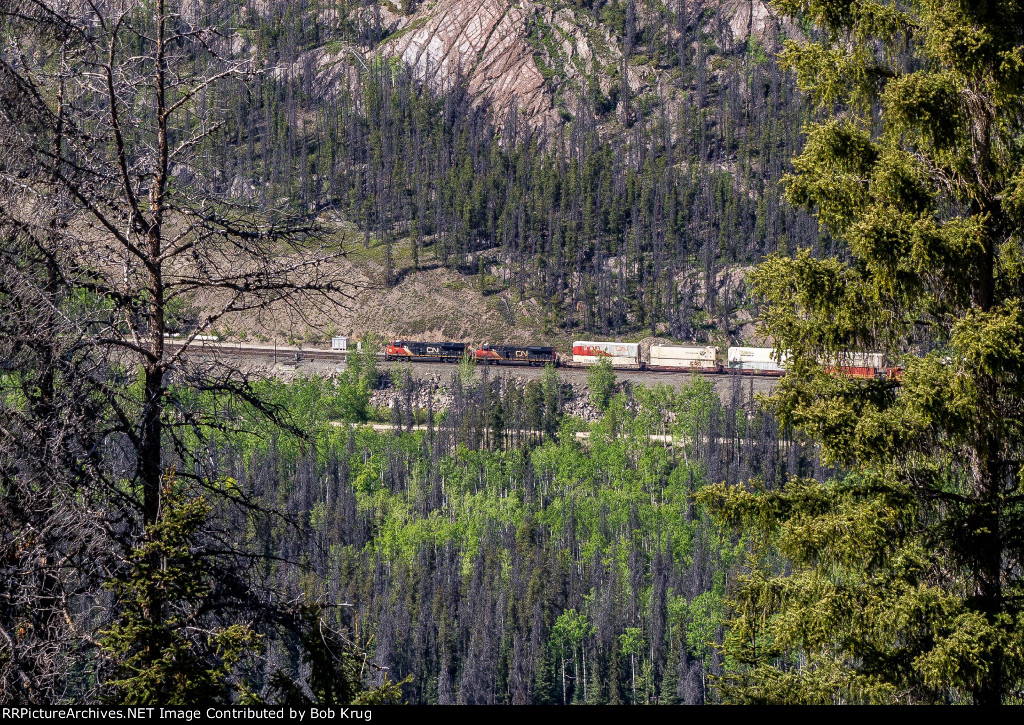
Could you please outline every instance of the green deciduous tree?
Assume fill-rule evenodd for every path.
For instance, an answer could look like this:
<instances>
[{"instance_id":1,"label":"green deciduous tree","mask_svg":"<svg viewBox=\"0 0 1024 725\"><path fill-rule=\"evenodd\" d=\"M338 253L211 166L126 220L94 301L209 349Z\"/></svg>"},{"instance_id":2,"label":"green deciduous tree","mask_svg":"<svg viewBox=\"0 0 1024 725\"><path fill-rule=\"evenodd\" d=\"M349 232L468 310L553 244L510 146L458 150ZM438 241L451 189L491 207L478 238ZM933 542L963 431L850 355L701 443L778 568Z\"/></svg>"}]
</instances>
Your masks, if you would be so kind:
<instances>
[{"instance_id":1,"label":"green deciduous tree","mask_svg":"<svg viewBox=\"0 0 1024 725\"><path fill-rule=\"evenodd\" d=\"M821 223L850 247L848 259L822 258L808 251L769 260L754 274L755 287L768 303L764 330L792 354L791 369L773 399L776 416L814 438L826 458L852 472L837 482L790 481L782 491L710 489L705 495L722 516L745 531L751 540L750 571L739 583L726 650L737 667L721 684L727 700L835 702L868 701L997 703L1019 696L1024 670L1024 639L1021 635L1022 473L1024 390L1024 239L1024 5L1010 1L779 0L776 7L819 25L818 42L788 45L783 57L826 119L807 127L807 143L786 183L789 201L816 212ZM902 360L906 370L887 379L855 380L828 372L838 356L855 351L882 351Z\"/></svg>"},{"instance_id":2,"label":"green deciduous tree","mask_svg":"<svg viewBox=\"0 0 1024 725\"><path fill-rule=\"evenodd\" d=\"M617 382L614 370L609 360L602 358L587 371L587 382L591 395L592 402L602 411L606 410L614 396L617 386Z\"/></svg>"},{"instance_id":3,"label":"green deciduous tree","mask_svg":"<svg viewBox=\"0 0 1024 725\"><path fill-rule=\"evenodd\" d=\"M574 691L577 696L581 693L586 697L586 663L585 640L593 635L594 629L589 623L585 614L570 609L565 611L558 617L552 630L552 639L560 658L562 683L563 704L568 704L567 695L567 681L566 664L568 659L572 658ZM582 656L583 669L580 673L578 653Z\"/></svg>"},{"instance_id":4,"label":"green deciduous tree","mask_svg":"<svg viewBox=\"0 0 1024 725\"><path fill-rule=\"evenodd\" d=\"M619 635L619 642L622 654L628 655L630 664L630 678L633 704L637 703L636 687L637 685L637 664L636 659L642 656L644 645L644 638L642 629L638 627L627 627L623 633Z\"/></svg>"},{"instance_id":5,"label":"green deciduous tree","mask_svg":"<svg viewBox=\"0 0 1024 725\"><path fill-rule=\"evenodd\" d=\"M541 380L544 397L544 433L550 436L558 430L562 414L561 409L561 381L555 366L549 363L545 367Z\"/></svg>"},{"instance_id":6,"label":"green deciduous tree","mask_svg":"<svg viewBox=\"0 0 1024 725\"><path fill-rule=\"evenodd\" d=\"M348 353L346 357L346 369L338 378L338 391L340 410L346 420L353 422L365 422L369 416L371 395L377 384L379 375L376 358L380 345L378 341L371 337L364 341L360 349Z\"/></svg>"}]
</instances>

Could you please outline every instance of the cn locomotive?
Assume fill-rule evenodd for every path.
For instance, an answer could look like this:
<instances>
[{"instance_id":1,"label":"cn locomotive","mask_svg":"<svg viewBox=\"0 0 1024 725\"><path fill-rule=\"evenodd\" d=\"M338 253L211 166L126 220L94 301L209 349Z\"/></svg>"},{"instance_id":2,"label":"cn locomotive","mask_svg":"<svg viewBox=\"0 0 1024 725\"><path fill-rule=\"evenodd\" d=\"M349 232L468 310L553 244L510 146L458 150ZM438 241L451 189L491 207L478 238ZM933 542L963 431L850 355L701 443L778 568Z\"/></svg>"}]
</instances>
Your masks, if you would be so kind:
<instances>
[{"instance_id":1,"label":"cn locomotive","mask_svg":"<svg viewBox=\"0 0 1024 725\"><path fill-rule=\"evenodd\" d=\"M551 363L557 365L559 362L555 347L533 346L522 347L518 346L485 344L475 350L475 359L479 362L485 364L512 364L536 366Z\"/></svg>"},{"instance_id":2,"label":"cn locomotive","mask_svg":"<svg viewBox=\"0 0 1024 725\"><path fill-rule=\"evenodd\" d=\"M444 362L458 362L466 355L467 347L466 343L450 342L425 342L398 340L386 348L384 356L385 360L424 360Z\"/></svg>"}]
</instances>

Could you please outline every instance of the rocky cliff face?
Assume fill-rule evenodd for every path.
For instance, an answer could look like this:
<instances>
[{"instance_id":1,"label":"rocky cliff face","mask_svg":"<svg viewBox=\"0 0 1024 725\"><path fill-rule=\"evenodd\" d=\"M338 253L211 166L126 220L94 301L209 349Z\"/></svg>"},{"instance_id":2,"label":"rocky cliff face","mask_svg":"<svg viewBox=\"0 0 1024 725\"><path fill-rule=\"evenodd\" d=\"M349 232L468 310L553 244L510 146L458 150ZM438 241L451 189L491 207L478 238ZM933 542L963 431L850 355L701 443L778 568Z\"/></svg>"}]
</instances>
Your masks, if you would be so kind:
<instances>
[{"instance_id":1,"label":"rocky cliff face","mask_svg":"<svg viewBox=\"0 0 1024 725\"><path fill-rule=\"evenodd\" d=\"M417 5L408 0L400 8L386 0L347 9L321 10L315 20L322 28L374 28L359 42L347 37L307 49L271 70L275 76L307 76L314 94L328 98L375 59L396 58L409 65L420 79L441 90L463 80L478 104L488 106L500 126L513 114L528 126L549 134L564 122L584 112L605 129L632 122L621 98L641 99L647 108L666 103L673 108L684 102L688 83L695 87L722 74L755 40L763 50L771 50L782 38L802 35L795 25L776 16L764 0L667 0L667 6L650 0L606 0L582 8L562 0L429 0ZM257 0L250 11L258 15L272 10L271 0ZM695 73L697 64L703 65L703 74Z\"/></svg>"},{"instance_id":2,"label":"rocky cliff face","mask_svg":"<svg viewBox=\"0 0 1024 725\"><path fill-rule=\"evenodd\" d=\"M735 42L745 42L748 38L753 37L761 41L768 40L781 31L792 36L799 34L797 29L789 20L780 20L763 0L726 0L722 3L720 12L728 21Z\"/></svg>"},{"instance_id":3,"label":"rocky cliff face","mask_svg":"<svg viewBox=\"0 0 1024 725\"><path fill-rule=\"evenodd\" d=\"M499 122L513 112L532 127L550 131L563 120L573 117L583 105L580 100L600 98L610 109L623 91L634 95L652 93L661 96L662 81L676 69L660 66L638 48L630 49L628 63L622 63L628 41L592 15L558 3L523 0L429 0L407 16L381 7L379 18L392 33L372 53L399 58L414 68L421 79L442 89L462 76L478 102L489 104ZM783 24L762 0L710 0L711 6L698 0L687 0L686 10L695 27L686 44L698 44L711 28L728 51L752 38L771 45L782 35L799 33L789 24ZM646 23L662 22L640 2L636 6L629 35L644 31ZM678 42L680 31L668 28L669 41Z\"/></svg>"},{"instance_id":4,"label":"rocky cliff face","mask_svg":"<svg viewBox=\"0 0 1024 725\"><path fill-rule=\"evenodd\" d=\"M489 99L500 116L512 108L530 119L532 123L543 126L553 125L557 120L550 89L536 63L527 37L530 20L537 9L531 2L514 3L507 0L438 0L425 6L412 16L404 29L381 47L380 52L399 57L412 67L421 78L442 88L461 76L467 80L470 92L479 99Z\"/></svg>"}]
</instances>

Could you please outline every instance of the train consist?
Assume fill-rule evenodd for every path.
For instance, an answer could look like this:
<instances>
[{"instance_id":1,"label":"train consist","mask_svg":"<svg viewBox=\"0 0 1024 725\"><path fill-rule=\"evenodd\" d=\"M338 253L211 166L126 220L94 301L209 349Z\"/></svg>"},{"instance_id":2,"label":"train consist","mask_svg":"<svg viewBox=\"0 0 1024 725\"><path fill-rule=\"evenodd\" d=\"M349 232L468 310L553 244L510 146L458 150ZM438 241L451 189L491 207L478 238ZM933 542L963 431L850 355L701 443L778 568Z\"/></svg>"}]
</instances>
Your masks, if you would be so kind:
<instances>
[{"instance_id":1,"label":"train consist","mask_svg":"<svg viewBox=\"0 0 1024 725\"><path fill-rule=\"evenodd\" d=\"M772 348L730 347L724 357L720 348L712 346L651 345L645 360L640 344L577 341L573 343L572 365L581 366L595 365L606 359L615 369L640 369L669 372L693 372L707 374L717 374L734 371L744 374L767 376L779 376L785 373L786 356L780 361L776 360Z\"/></svg>"},{"instance_id":2,"label":"train consist","mask_svg":"<svg viewBox=\"0 0 1024 725\"><path fill-rule=\"evenodd\" d=\"M606 361L615 369L712 374L734 373L757 376L780 376L786 373L789 357L785 352L777 353L771 348L731 347L725 351L715 346L652 345L645 354L640 344L632 343L574 341L571 356L560 355L554 347L499 345L485 344L473 350L463 343L445 342L416 342L399 340L388 346L383 354L386 360L457 362L467 356L482 364L539 366L550 363L557 366L586 367ZM854 378L872 379L898 376L901 369L886 366L885 356L879 353L846 353L833 359L821 361L826 371Z\"/></svg>"}]
</instances>

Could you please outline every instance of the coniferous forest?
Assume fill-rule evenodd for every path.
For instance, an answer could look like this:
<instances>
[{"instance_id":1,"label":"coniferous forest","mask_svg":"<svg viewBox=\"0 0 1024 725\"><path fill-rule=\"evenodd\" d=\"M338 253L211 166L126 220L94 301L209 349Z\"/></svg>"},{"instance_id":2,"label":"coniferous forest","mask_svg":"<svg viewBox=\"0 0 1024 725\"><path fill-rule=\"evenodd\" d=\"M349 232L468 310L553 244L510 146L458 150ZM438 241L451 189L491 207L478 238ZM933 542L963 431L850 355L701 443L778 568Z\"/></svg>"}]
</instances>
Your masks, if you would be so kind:
<instances>
[{"instance_id":1,"label":"coniferous forest","mask_svg":"<svg viewBox=\"0 0 1024 725\"><path fill-rule=\"evenodd\" d=\"M0 705L298 706L403 704L1018 704L1024 696L1024 528L1024 7L1015 0L742 0L390 1L348 0L0 0ZM279 363L273 335L274 364L254 364L206 343L239 315L263 326L283 311L316 326L314 310L363 304L361 295L418 283L450 297L465 289L434 272L541 309L550 338L771 345L786 374L766 382L734 371L648 378L607 365L535 369L381 361L382 340L369 333L333 367ZM850 375L839 361L870 352L888 360L877 376ZM370 258L381 273L370 286L353 280L353 260Z\"/></svg>"}]
</instances>

